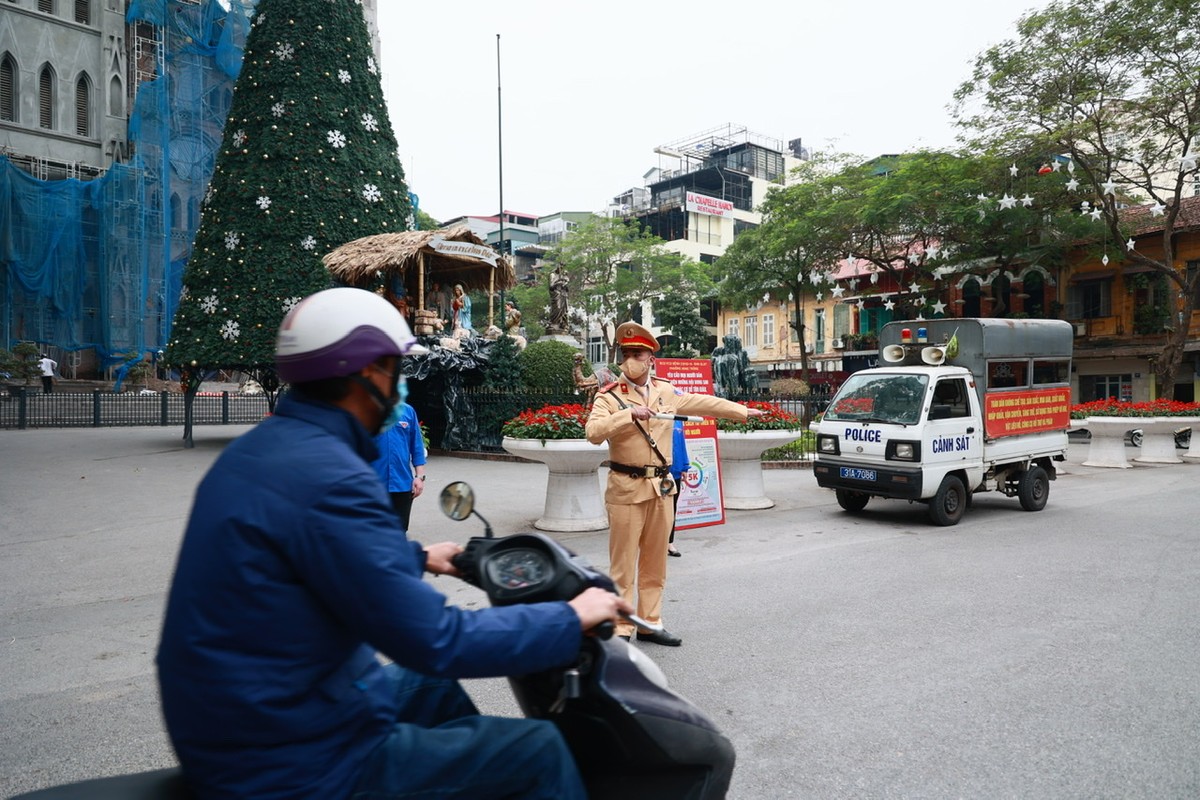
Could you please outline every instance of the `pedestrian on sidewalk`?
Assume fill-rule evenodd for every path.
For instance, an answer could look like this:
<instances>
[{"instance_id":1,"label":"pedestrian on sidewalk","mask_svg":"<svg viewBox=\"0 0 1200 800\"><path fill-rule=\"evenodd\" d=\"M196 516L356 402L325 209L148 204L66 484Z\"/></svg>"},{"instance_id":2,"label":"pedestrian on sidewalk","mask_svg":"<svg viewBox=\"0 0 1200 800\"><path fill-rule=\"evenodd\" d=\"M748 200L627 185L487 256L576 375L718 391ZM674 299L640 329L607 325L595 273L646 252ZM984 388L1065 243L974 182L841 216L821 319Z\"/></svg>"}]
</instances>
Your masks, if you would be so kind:
<instances>
[{"instance_id":1,"label":"pedestrian on sidewalk","mask_svg":"<svg viewBox=\"0 0 1200 800\"><path fill-rule=\"evenodd\" d=\"M52 393L55 371L58 366L57 362L52 359L46 354L42 352L39 364L41 370L43 393L47 395Z\"/></svg>"},{"instance_id":2,"label":"pedestrian on sidewalk","mask_svg":"<svg viewBox=\"0 0 1200 800\"><path fill-rule=\"evenodd\" d=\"M400 420L376 437L376 442L380 455L372 465L387 489L393 506L406 532L410 529L411 511L413 500L421 495L425 487L426 450L415 409L407 403L403 403Z\"/></svg>"}]
</instances>

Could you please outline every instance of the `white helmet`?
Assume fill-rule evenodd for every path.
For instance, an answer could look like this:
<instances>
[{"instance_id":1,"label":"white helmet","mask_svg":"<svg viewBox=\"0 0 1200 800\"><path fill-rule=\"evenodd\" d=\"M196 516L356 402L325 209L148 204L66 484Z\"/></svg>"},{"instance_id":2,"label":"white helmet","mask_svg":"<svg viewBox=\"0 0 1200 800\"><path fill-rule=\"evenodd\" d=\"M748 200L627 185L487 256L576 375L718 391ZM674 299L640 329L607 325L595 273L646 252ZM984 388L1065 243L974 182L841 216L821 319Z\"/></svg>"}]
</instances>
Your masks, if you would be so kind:
<instances>
[{"instance_id":1,"label":"white helmet","mask_svg":"<svg viewBox=\"0 0 1200 800\"><path fill-rule=\"evenodd\" d=\"M357 372L380 357L427 353L428 349L418 344L400 312L381 296L362 289L342 287L321 291L304 299L289 311L279 329L275 352L276 368L280 380L287 383L298 383L334 377L343 377Z\"/></svg>"}]
</instances>

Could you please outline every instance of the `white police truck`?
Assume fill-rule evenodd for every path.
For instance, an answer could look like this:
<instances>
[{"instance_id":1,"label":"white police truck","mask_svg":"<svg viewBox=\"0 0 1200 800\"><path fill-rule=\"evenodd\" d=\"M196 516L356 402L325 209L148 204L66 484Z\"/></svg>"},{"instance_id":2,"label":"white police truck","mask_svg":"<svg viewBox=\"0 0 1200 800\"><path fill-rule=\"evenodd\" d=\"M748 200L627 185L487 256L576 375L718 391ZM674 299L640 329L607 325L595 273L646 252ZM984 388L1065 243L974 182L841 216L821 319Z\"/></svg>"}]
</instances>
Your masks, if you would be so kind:
<instances>
[{"instance_id":1,"label":"white police truck","mask_svg":"<svg viewBox=\"0 0 1200 800\"><path fill-rule=\"evenodd\" d=\"M1064 461L1068 443L1073 328L1066 321L952 318L888 323L880 332L880 367L854 372L840 388L817 426L815 473L819 486L835 490L839 505L848 512L862 512L872 497L927 502L931 519L938 525L957 525L975 492L999 491L1018 498L1023 510L1040 511L1048 500L1049 482L1056 478L1055 462Z\"/></svg>"}]
</instances>

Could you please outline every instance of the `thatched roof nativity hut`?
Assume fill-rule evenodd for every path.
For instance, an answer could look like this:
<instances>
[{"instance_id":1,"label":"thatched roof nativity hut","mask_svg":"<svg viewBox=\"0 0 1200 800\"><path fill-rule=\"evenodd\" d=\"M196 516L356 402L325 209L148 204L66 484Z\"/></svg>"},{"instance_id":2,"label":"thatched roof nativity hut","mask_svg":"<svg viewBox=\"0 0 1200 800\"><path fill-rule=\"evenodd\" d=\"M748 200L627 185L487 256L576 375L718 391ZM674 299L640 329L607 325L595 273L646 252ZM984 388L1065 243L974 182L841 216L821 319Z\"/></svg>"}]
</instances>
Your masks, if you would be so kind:
<instances>
[{"instance_id":1,"label":"thatched roof nativity hut","mask_svg":"<svg viewBox=\"0 0 1200 800\"><path fill-rule=\"evenodd\" d=\"M511 262L487 245L466 226L462 225L433 231L412 231L374 235L348 242L324 256L323 263L336 280L347 285L368 289L383 285L386 295L402 309L424 311L427 292L434 282L445 286L462 285L466 291L486 291L489 296L489 324L492 316L491 297L495 292L516 286L516 275Z\"/></svg>"}]
</instances>

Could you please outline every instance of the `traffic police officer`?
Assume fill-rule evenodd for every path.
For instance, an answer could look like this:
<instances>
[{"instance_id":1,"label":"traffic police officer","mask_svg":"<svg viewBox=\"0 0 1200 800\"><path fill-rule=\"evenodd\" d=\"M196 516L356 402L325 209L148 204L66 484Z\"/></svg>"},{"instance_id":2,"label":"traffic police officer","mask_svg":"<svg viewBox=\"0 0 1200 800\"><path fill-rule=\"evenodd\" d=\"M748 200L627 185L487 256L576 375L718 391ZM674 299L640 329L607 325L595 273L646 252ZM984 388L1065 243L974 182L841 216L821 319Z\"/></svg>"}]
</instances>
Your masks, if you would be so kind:
<instances>
[{"instance_id":1,"label":"traffic police officer","mask_svg":"<svg viewBox=\"0 0 1200 800\"><path fill-rule=\"evenodd\" d=\"M663 380L652 377L653 356L660 346L649 330L635 322L625 322L616 329L616 343L622 354L621 378L598 391L586 427L586 438L594 444L609 441L610 465L605 498L610 525L610 573L622 597L633 604L636 584L637 614L648 622L660 625L668 546L667 541L674 517L671 496L678 490L670 474L673 420L652 418L653 414L711 416L744 421L763 412L713 396L685 393ZM637 631L637 639L669 646L679 646L682 640L664 630L660 632ZM618 622L617 633L627 639L635 632L632 622Z\"/></svg>"}]
</instances>

